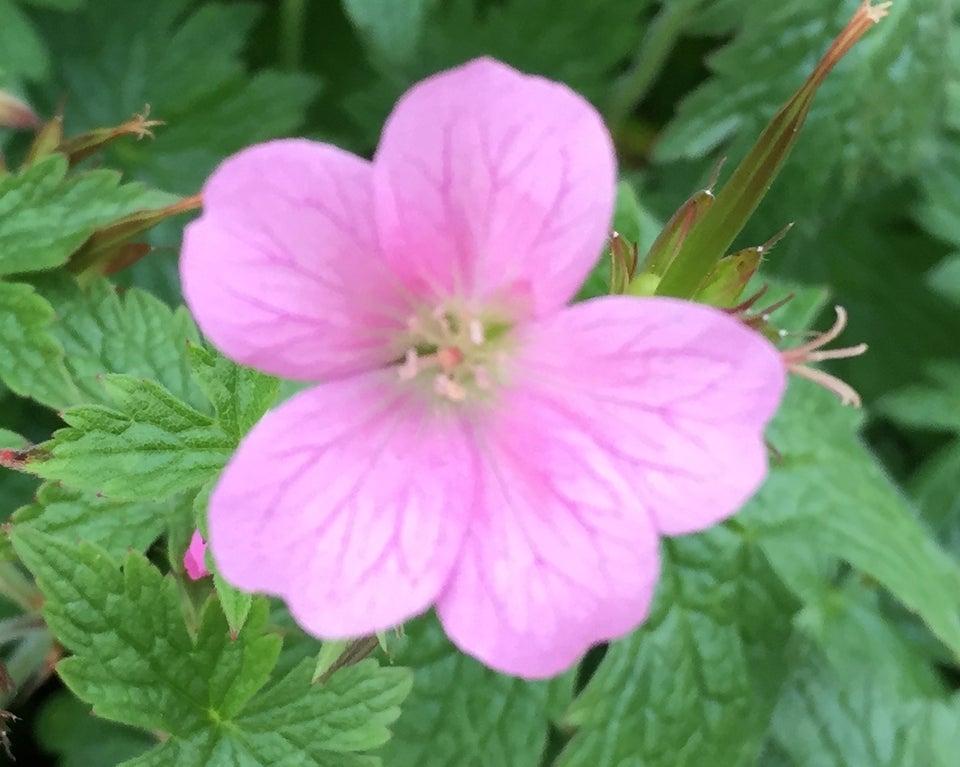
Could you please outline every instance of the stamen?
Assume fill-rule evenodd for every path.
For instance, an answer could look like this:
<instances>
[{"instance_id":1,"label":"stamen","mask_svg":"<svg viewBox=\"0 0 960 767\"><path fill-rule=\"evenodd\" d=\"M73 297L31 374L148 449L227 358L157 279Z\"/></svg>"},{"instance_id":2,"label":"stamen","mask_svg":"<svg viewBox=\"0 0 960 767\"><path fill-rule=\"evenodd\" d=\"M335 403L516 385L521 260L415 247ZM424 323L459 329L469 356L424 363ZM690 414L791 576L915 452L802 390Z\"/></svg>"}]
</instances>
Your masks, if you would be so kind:
<instances>
[{"instance_id":1,"label":"stamen","mask_svg":"<svg viewBox=\"0 0 960 767\"><path fill-rule=\"evenodd\" d=\"M479 320L473 319L468 322L468 331L471 342L476 346L482 345L485 339L483 324Z\"/></svg>"},{"instance_id":2,"label":"stamen","mask_svg":"<svg viewBox=\"0 0 960 767\"><path fill-rule=\"evenodd\" d=\"M417 353L415 349L409 349L405 355L403 364L398 367L398 374L401 381L410 381L416 376L419 370L419 362Z\"/></svg>"},{"instance_id":3,"label":"stamen","mask_svg":"<svg viewBox=\"0 0 960 767\"><path fill-rule=\"evenodd\" d=\"M466 389L446 375L438 375L434 381L434 390L438 395L443 396L454 402L461 402L465 400L466 396Z\"/></svg>"}]
</instances>

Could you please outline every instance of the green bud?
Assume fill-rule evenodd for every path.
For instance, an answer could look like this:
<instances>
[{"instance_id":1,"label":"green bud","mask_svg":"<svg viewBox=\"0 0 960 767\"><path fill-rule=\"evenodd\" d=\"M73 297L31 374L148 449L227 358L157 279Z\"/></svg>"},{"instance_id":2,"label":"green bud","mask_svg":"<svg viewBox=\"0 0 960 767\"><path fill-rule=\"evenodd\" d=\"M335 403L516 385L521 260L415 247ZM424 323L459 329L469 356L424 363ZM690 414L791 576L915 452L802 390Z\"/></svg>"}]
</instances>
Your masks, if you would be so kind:
<instances>
[{"instance_id":1,"label":"green bud","mask_svg":"<svg viewBox=\"0 0 960 767\"><path fill-rule=\"evenodd\" d=\"M658 294L688 298L696 295L704 280L728 249L766 193L790 152L808 113L817 90L834 66L874 24L886 15L890 2L872 6L870 0L865 0L822 58L808 79L774 117L753 147L718 194L715 202L699 221L695 222L681 244L659 286Z\"/></svg>"}]
</instances>

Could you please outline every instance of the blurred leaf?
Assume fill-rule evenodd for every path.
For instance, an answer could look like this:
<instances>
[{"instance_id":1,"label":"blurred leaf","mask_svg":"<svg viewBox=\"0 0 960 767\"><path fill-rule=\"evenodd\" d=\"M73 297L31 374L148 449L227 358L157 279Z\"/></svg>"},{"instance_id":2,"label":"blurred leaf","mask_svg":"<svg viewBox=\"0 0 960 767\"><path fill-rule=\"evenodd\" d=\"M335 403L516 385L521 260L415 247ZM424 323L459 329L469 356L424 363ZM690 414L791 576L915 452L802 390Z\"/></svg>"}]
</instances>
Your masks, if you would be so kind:
<instances>
[{"instance_id":1,"label":"blurred leaf","mask_svg":"<svg viewBox=\"0 0 960 767\"><path fill-rule=\"evenodd\" d=\"M37 14L51 48L56 50L54 84L48 93L50 104L69 94L65 119L72 132L110 125L150 106L152 115L168 123L157 131L156 141L121 142L108 152L109 163L175 192L194 193L220 160L246 145L288 134L300 125L307 106L318 90L315 80L305 75L262 70L250 75L239 57L259 10L255 4L210 2L198 6L188 0L160 0L144 4L118 0L95 0L71 17L69 25L54 14Z\"/></svg>"},{"instance_id":2,"label":"blurred leaf","mask_svg":"<svg viewBox=\"0 0 960 767\"><path fill-rule=\"evenodd\" d=\"M918 616L955 656L960 659L960 564L950 558L918 520L903 495L856 436L859 414L843 407L831 394L804 380L792 381L785 400L768 433L771 442L784 457L755 497L736 518L759 539L772 564L796 590L805 595L818 589L816 579L823 575L809 565L825 556L841 558L878 582Z\"/></svg>"},{"instance_id":3,"label":"blurred leaf","mask_svg":"<svg viewBox=\"0 0 960 767\"><path fill-rule=\"evenodd\" d=\"M415 668L413 689L394 728L394 736L383 751L387 767L460 767L467 764L488 767L508 767L539 764L547 740L548 714L551 708L564 707L569 701L572 679L570 674L548 682L530 682L498 674L456 650L448 641L435 618L431 616L406 624L403 644L394 661Z\"/></svg>"},{"instance_id":4,"label":"blurred leaf","mask_svg":"<svg viewBox=\"0 0 960 767\"><path fill-rule=\"evenodd\" d=\"M926 461L914 475L909 484L911 494L922 514L925 521L930 524L942 544L952 553L956 560L960 562L960 487L957 482L960 477L960 441L955 440Z\"/></svg>"},{"instance_id":5,"label":"blurred leaf","mask_svg":"<svg viewBox=\"0 0 960 767\"><path fill-rule=\"evenodd\" d=\"M155 740L142 732L105 721L91 715L90 708L66 692L59 692L45 703L36 720L35 729L38 740L44 749L57 755L59 767L85 767L115 765L142 753L155 744Z\"/></svg>"},{"instance_id":6,"label":"blurred leaf","mask_svg":"<svg viewBox=\"0 0 960 767\"><path fill-rule=\"evenodd\" d=\"M0 0L0 84L21 79L39 80L47 74L49 64L47 51L34 26L14 0Z\"/></svg>"},{"instance_id":7,"label":"blurred leaf","mask_svg":"<svg viewBox=\"0 0 960 767\"><path fill-rule=\"evenodd\" d=\"M424 18L431 6L435 5L436 0L408 0L398 3L393 0L343 0L346 13L377 57L384 62L406 63L415 51L420 37Z\"/></svg>"},{"instance_id":8,"label":"blurred leaf","mask_svg":"<svg viewBox=\"0 0 960 767\"><path fill-rule=\"evenodd\" d=\"M908 427L938 431L951 431L960 433L960 360L931 363L926 370L930 385L916 385L899 389L887 395L876 404L879 412Z\"/></svg>"},{"instance_id":9,"label":"blurred leaf","mask_svg":"<svg viewBox=\"0 0 960 767\"><path fill-rule=\"evenodd\" d=\"M790 597L756 545L728 527L718 527L704 533L665 541L663 570L651 614L642 627L627 638L612 643L593 677L568 710L565 723L578 728L557 763L562 767L617 767L623 764L671 767L681 764L753 765L768 725L770 710L786 672L786 647L796 602Z\"/></svg>"},{"instance_id":10,"label":"blurred leaf","mask_svg":"<svg viewBox=\"0 0 960 767\"><path fill-rule=\"evenodd\" d=\"M435 3L417 47L403 68L392 65L383 67L383 78L357 90L346 99L346 107L370 147L374 146L382 124L399 95L413 83L433 73L462 63L477 56L489 55L528 73L544 75L565 82L597 103L602 103L611 86L612 77L639 42L642 20L651 4L651 0L595 0L585 3L580 0L508 0L496 3L479 3L474 0L448 0Z\"/></svg>"}]
</instances>

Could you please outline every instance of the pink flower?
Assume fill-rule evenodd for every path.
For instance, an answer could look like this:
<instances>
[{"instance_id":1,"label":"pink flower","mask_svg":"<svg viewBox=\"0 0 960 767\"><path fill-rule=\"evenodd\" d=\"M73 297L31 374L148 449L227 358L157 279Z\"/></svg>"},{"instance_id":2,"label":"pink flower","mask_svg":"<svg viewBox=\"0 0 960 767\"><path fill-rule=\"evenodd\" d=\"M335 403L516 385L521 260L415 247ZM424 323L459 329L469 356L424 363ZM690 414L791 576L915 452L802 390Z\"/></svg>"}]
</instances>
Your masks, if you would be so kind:
<instances>
[{"instance_id":1,"label":"pink flower","mask_svg":"<svg viewBox=\"0 0 960 767\"><path fill-rule=\"evenodd\" d=\"M184 556L183 563L184 568L188 576L193 580L198 580L210 575L210 573L205 564L205 556L208 544L203 538L199 531L194 531L192 538Z\"/></svg>"},{"instance_id":2,"label":"pink flower","mask_svg":"<svg viewBox=\"0 0 960 767\"><path fill-rule=\"evenodd\" d=\"M345 638L387 629L434 606L452 642L497 670L527 677L551 676L572 664L591 644L626 634L645 618L658 573L658 536L700 531L733 513L759 487L768 466L761 432L780 400L784 369L774 346L721 311L677 300L607 297L564 308L600 255L611 222L617 168L610 138L597 111L568 88L484 58L430 78L411 89L394 108L372 163L325 144L290 139L251 147L222 164L204 188L204 214L186 232L181 268L185 297L206 335L231 358L281 377L323 382L269 412L241 444L210 497L210 542L221 574L240 589L280 595L305 629L322 638Z\"/></svg>"}]
</instances>

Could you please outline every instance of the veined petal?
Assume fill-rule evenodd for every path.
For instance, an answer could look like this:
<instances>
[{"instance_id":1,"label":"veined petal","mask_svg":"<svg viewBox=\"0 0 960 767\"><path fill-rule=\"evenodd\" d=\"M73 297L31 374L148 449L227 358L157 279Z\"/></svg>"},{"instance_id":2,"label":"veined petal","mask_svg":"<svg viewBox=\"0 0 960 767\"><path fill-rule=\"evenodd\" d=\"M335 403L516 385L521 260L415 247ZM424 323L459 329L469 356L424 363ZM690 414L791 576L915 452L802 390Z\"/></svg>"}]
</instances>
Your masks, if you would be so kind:
<instances>
[{"instance_id":1,"label":"veined petal","mask_svg":"<svg viewBox=\"0 0 960 767\"><path fill-rule=\"evenodd\" d=\"M244 364L287 378L314 380L345 375L382 364L396 355L389 341L404 325L408 310L391 272L383 263L373 222L371 169L369 163L333 147L304 140L282 140L250 147L222 163L203 189L204 214L186 229L180 267L185 299L204 333L227 355Z\"/></svg>"},{"instance_id":2,"label":"veined petal","mask_svg":"<svg viewBox=\"0 0 960 767\"><path fill-rule=\"evenodd\" d=\"M210 545L221 574L239 589L277 594L286 601L295 619L308 631L323 638L345 638L387 629L427 609L440 591L459 552L474 494L474 460L459 423L429 411L399 387L392 373L381 371L332 382L299 394L265 416L241 444L212 493L209 509Z\"/></svg>"},{"instance_id":3,"label":"veined petal","mask_svg":"<svg viewBox=\"0 0 960 767\"><path fill-rule=\"evenodd\" d=\"M579 304L528 327L517 361L516 380L570 413L579 413L591 437L616 457L661 534L675 535L701 530L734 513L755 491L766 476L768 466L763 431L779 404L786 384L786 373L777 349L763 337L724 312L694 303L666 298L607 297Z\"/></svg>"},{"instance_id":4,"label":"veined petal","mask_svg":"<svg viewBox=\"0 0 960 767\"><path fill-rule=\"evenodd\" d=\"M521 73L491 59L480 59L434 76L413 87L398 103L386 124L374 162L377 223L386 258L408 285L418 285L420 294L434 301L454 295L483 301L504 293L527 296L533 315L559 308L573 295L598 258L609 231L615 195L615 155L610 137L596 109L566 86Z\"/></svg>"},{"instance_id":5,"label":"veined petal","mask_svg":"<svg viewBox=\"0 0 960 767\"><path fill-rule=\"evenodd\" d=\"M564 410L537 395L520 391L494 422L477 428L482 459L481 492L462 551L448 584L437 603L438 614L449 636L460 648L496 670L527 678L549 677L567 669L595 643L619 637L638 625L648 612L659 568L658 534L615 456L591 438L585 424L591 416Z\"/></svg>"},{"instance_id":6,"label":"veined petal","mask_svg":"<svg viewBox=\"0 0 960 767\"><path fill-rule=\"evenodd\" d=\"M762 482L767 469L762 430L778 405L786 377L776 349L759 335L718 310L677 300L618 297L583 303L525 327L511 369L513 382L475 431L482 457L481 494L458 562L437 606L450 637L462 648L496 669L526 677L548 676L564 670L595 643L620 636L635 628L646 616L658 568L657 533L678 534L702 529L734 513Z\"/></svg>"}]
</instances>

